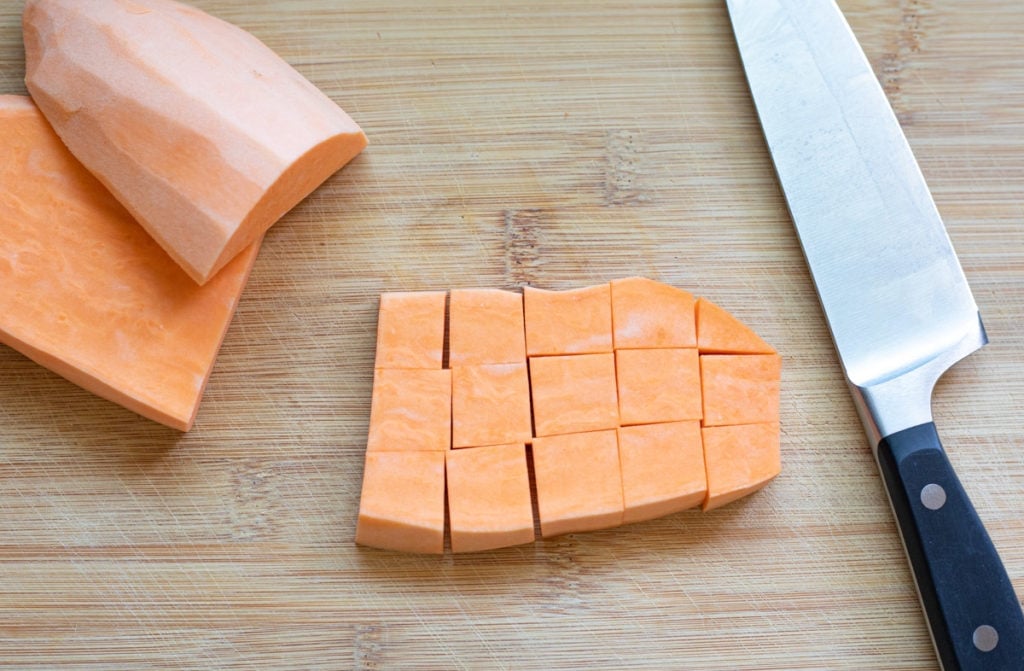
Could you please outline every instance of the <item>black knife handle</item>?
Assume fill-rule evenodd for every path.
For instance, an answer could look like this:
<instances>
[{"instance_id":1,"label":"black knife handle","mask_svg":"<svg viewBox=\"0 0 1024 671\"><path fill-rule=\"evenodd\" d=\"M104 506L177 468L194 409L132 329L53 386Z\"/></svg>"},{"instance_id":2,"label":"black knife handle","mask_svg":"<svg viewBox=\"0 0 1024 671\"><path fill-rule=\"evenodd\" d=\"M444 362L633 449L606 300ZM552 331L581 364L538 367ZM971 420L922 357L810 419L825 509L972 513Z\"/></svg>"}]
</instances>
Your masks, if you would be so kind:
<instances>
[{"instance_id":1,"label":"black knife handle","mask_svg":"<svg viewBox=\"0 0 1024 671\"><path fill-rule=\"evenodd\" d=\"M943 671L1024 671L1024 614L1005 569L991 540L954 471L941 445L934 423L928 422L893 434L882 439L878 447L879 468L888 490Z\"/></svg>"}]
</instances>

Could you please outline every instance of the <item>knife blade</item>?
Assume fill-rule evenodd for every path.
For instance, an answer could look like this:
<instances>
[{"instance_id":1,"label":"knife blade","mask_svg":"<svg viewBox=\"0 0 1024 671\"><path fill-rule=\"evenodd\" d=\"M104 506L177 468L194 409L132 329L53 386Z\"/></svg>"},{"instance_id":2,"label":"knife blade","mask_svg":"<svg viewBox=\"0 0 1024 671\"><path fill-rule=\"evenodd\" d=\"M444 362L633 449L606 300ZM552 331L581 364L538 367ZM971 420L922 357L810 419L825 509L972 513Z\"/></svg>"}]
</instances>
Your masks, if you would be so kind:
<instances>
[{"instance_id":1,"label":"knife blade","mask_svg":"<svg viewBox=\"0 0 1024 671\"><path fill-rule=\"evenodd\" d=\"M930 412L933 384L951 365L988 342L979 311L927 185L888 100L856 38L834 0L726 0L736 40L763 131L842 366L879 467L909 561L938 658L944 671L1024 669L1024 615L1004 565L943 450Z\"/></svg>"}]
</instances>

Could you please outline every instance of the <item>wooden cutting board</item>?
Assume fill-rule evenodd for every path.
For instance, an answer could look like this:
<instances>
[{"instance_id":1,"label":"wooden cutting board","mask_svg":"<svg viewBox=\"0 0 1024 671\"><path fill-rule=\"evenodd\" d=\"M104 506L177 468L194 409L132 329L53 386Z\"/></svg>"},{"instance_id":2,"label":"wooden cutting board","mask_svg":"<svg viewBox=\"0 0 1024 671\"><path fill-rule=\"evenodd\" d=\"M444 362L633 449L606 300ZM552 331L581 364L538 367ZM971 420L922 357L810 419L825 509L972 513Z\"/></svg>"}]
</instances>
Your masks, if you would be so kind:
<instances>
[{"instance_id":1,"label":"wooden cutting board","mask_svg":"<svg viewBox=\"0 0 1024 671\"><path fill-rule=\"evenodd\" d=\"M272 229L222 351L193 431L183 436L98 399L7 349L0 349L0 665L6 668L457 669L937 669L888 505L844 384L748 95L723 2L718 0L513 2L437 0L196 0L195 5L252 31L343 106L367 130L372 146ZM377 299L379 292L477 286L563 289L640 274L708 296L748 322L783 354L783 474L765 491L714 513L686 512L656 521L471 556L417 557L360 548L352 544L369 410ZM1024 328L1024 5L1002 0L843 0L843 6L906 128L973 287L993 343L948 373L936 392L935 413L948 451L1004 559L1018 594L1024 594ZM0 8L0 92L24 93L18 2Z\"/></svg>"}]
</instances>

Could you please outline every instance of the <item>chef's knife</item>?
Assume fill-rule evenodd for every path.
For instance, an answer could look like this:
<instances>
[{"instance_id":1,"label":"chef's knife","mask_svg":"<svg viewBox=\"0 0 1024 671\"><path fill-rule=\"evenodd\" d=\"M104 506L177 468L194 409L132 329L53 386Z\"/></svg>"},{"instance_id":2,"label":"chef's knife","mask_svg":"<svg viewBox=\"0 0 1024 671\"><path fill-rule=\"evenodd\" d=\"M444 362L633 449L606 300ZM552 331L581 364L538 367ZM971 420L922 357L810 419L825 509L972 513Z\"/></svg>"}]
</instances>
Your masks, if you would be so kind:
<instances>
[{"instance_id":1,"label":"chef's knife","mask_svg":"<svg viewBox=\"0 0 1024 671\"><path fill-rule=\"evenodd\" d=\"M952 364L987 343L977 307L927 186L883 90L834 0L726 0L758 115L846 376L873 449L899 527L937 653L944 670L996 671L1024 669L1024 615L999 556L943 451L930 413L933 384Z\"/></svg>"}]
</instances>

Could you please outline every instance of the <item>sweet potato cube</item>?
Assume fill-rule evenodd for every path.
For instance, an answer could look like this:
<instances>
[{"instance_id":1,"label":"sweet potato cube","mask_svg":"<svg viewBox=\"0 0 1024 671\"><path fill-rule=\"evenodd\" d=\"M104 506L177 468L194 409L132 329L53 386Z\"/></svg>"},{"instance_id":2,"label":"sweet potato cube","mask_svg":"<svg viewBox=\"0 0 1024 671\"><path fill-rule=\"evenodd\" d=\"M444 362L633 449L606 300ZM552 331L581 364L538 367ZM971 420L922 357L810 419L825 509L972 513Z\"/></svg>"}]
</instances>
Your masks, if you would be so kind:
<instances>
[{"instance_id":1,"label":"sweet potato cube","mask_svg":"<svg viewBox=\"0 0 1024 671\"><path fill-rule=\"evenodd\" d=\"M772 354L776 351L761 339L756 333L727 311L704 298L699 298L696 303L697 346L701 353L764 354Z\"/></svg>"},{"instance_id":2,"label":"sweet potato cube","mask_svg":"<svg viewBox=\"0 0 1024 671\"><path fill-rule=\"evenodd\" d=\"M550 291L527 287L523 289L527 353L529 356L611 352L613 348L612 337L611 295L609 283L566 291Z\"/></svg>"},{"instance_id":3,"label":"sweet potato cube","mask_svg":"<svg viewBox=\"0 0 1024 671\"><path fill-rule=\"evenodd\" d=\"M779 421L781 359L777 354L764 355L700 355L703 407L704 411L703 426L714 426Z\"/></svg>"},{"instance_id":4,"label":"sweet potato cube","mask_svg":"<svg viewBox=\"0 0 1024 671\"><path fill-rule=\"evenodd\" d=\"M675 348L671 349L639 349L617 350L615 354L620 420L621 424L626 425L701 419L702 414L700 370L698 352L695 348Z\"/></svg>"},{"instance_id":5,"label":"sweet potato cube","mask_svg":"<svg viewBox=\"0 0 1024 671\"><path fill-rule=\"evenodd\" d=\"M719 507L743 497L763 487L781 472L780 429L777 422L713 427L703 427L702 432L708 482L707 496L702 506L705 511Z\"/></svg>"},{"instance_id":6,"label":"sweet potato cube","mask_svg":"<svg viewBox=\"0 0 1024 671\"><path fill-rule=\"evenodd\" d=\"M534 434L540 436L617 428L619 421L614 354L610 353L541 357L531 357L529 361L531 390L534 413Z\"/></svg>"},{"instance_id":7,"label":"sweet potato cube","mask_svg":"<svg viewBox=\"0 0 1024 671\"><path fill-rule=\"evenodd\" d=\"M532 446L541 531L543 537L614 527L623 522L623 495L616 430L606 430L535 438Z\"/></svg>"},{"instance_id":8,"label":"sweet potato cube","mask_svg":"<svg viewBox=\"0 0 1024 671\"><path fill-rule=\"evenodd\" d=\"M646 278L632 277L611 281L611 292L613 327L613 342L615 348L693 348L697 346L694 296L687 291Z\"/></svg>"},{"instance_id":9,"label":"sweet potato cube","mask_svg":"<svg viewBox=\"0 0 1024 671\"><path fill-rule=\"evenodd\" d=\"M523 302L522 294L514 292L492 289L453 289L450 296L449 315L449 366L526 362L526 357Z\"/></svg>"},{"instance_id":10,"label":"sweet potato cube","mask_svg":"<svg viewBox=\"0 0 1024 671\"><path fill-rule=\"evenodd\" d=\"M451 368L452 382L452 446L456 448L530 442L532 431L529 382L526 362L518 363L459 366Z\"/></svg>"},{"instance_id":11,"label":"sweet potato cube","mask_svg":"<svg viewBox=\"0 0 1024 671\"><path fill-rule=\"evenodd\" d=\"M525 447L522 443L481 447L468 450L455 450L447 452L447 491L452 551L456 553L480 551L528 543L534 540L534 522Z\"/></svg>"},{"instance_id":12,"label":"sweet potato cube","mask_svg":"<svg viewBox=\"0 0 1024 671\"><path fill-rule=\"evenodd\" d=\"M445 452L367 452L366 457L355 541L360 544L377 548L409 552L441 554L444 549L445 489Z\"/></svg>"},{"instance_id":13,"label":"sweet potato cube","mask_svg":"<svg viewBox=\"0 0 1024 671\"><path fill-rule=\"evenodd\" d=\"M441 369L443 360L446 292L440 291L392 292L381 294L378 321L375 369Z\"/></svg>"},{"instance_id":14,"label":"sweet potato cube","mask_svg":"<svg viewBox=\"0 0 1024 671\"><path fill-rule=\"evenodd\" d=\"M652 519L687 509L702 503L706 496L707 484L699 421L686 421L621 427L618 432L625 509L624 524Z\"/></svg>"},{"instance_id":15,"label":"sweet potato cube","mask_svg":"<svg viewBox=\"0 0 1024 671\"><path fill-rule=\"evenodd\" d=\"M447 451L451 443L451 371L447 369L427 370L405 369L377 369L374 376L367 446L367 451Z\"/></svg>"}]
</instances>

